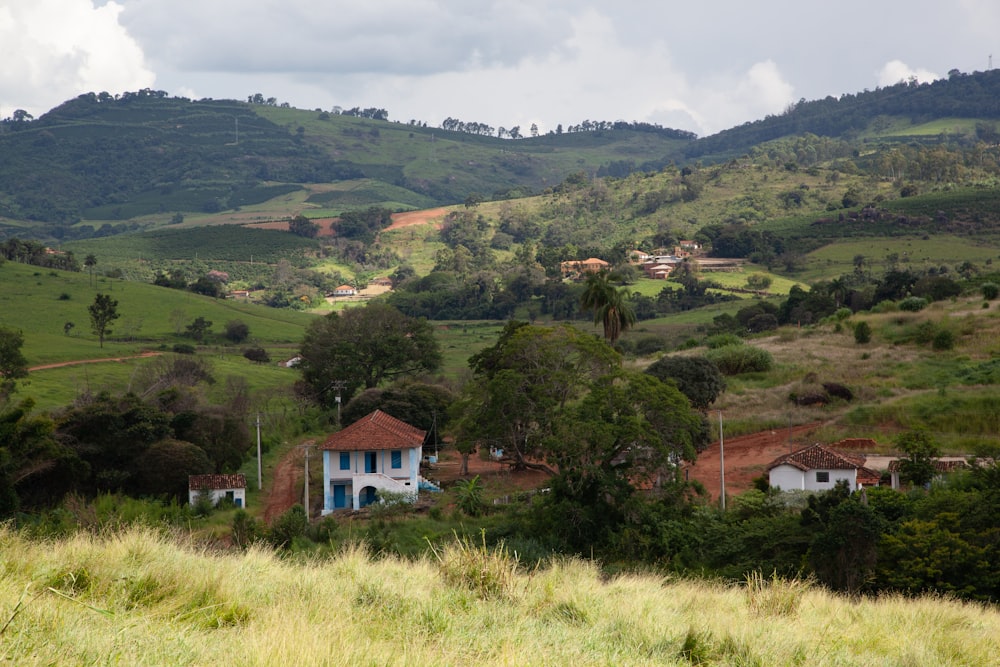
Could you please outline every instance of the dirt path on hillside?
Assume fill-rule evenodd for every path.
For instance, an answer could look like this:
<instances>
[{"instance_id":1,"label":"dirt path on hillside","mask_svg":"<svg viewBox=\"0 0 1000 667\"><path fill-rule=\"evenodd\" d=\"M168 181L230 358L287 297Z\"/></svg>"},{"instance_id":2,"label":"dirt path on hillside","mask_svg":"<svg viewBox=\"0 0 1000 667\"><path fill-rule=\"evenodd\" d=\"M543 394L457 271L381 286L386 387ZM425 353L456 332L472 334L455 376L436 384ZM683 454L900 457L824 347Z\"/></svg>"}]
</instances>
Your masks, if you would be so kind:
<instances>
[{"instance_id":1,"label":"dirt path on hillside","mask_svg":"<svg viewBox=\"0 0 1000 667\"><path fill-rule=\"evenodd\" d=\"M161 355L161 352L147 351L136 355L118 357L77 360L34 366L27 368L29 372L48 369L65 367L83 364L110 362L120 362L135 359L152 357Z\"/></svg>"},{"instance_id":2,"label":"dirt path on hillside","mask_svg":"<svg viewBox=\"0 0 1000 667\"><path fill-rule=\"evenodd\" d=\"M298 489L298 485L304 476L304 454L302 446L296 446L285 454L274 469L270 486L268 487L264 513L264 521L268 524L296 504L302 504L303 499ZM317 508L310 506L310 513L313 514ZM314 457L311 463L315 462L319 457ZM315 496L311 489L310 497Z\"/></svg>"},{"instance_id":3,"label":"dirt path on hillside","mask_svg":"<svg viewBox=\"0 0 1000 667\"><path fill-rule=\"evenodd\" d=\"M808 436L822 424L818 422L783 429L779 429L730 438L724 438L723 453L725 464L725 483L727 498L752 488L752 479L766 474L766 465L780 456L812 443ZM701 482L714 500L720 496L720 443L716 441L698 455L695 465L685 469L689 478Z\"/></svg>"}]
</instances>

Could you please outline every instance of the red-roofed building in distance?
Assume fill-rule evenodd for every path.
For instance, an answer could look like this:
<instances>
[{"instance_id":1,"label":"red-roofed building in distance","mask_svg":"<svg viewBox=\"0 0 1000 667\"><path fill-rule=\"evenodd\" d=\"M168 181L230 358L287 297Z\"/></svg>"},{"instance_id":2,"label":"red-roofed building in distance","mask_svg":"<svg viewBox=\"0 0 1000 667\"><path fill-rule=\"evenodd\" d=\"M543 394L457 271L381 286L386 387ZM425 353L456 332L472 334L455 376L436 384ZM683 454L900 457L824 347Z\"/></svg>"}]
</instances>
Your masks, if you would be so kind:
<instances>
[{"instance_id":1,"label":"red-roofed building in distance","mask_svg":"<svg viewBox=\"0 0 1000 667\"><path fill-rule=\"evenodd\" d=\"M415 502L422 479L419 469L426 432L381 411L377 410L341 430L328 436L320 447L323 454L324 515L336 510L349 509L357 510L375 502L379 491L407 496Z\"/></svg>"},{"instance_id":2,"label":"red-roofed building in distance","mask_svg":"<svg viewBox=\"0 0 1000 667\"><path fill-rule=\"evenodd\" d=\"M213 506L224 499L229 499L236 508L244 508L246 503L246 479L244 473L234 474L205 474L189 476L189 503L193 505L201 494L207 494L211 499Z\"/></svg>"},{"instance_id":3,"label":"red-roofed building in distance","mask_svg":"<svg viewBox=\"0 0 1000 667\"><path fill-rule=\"evenodd\" d=\"M865 468L865 456L856 456L835 451L821 444L815 444L782 456L774 460L767 466L770 487L788 491L794 490L823 491L832 489L838 481L846 480L852 492L866 485L878 485L879 473Z\"/></svg>"}]
</instances>

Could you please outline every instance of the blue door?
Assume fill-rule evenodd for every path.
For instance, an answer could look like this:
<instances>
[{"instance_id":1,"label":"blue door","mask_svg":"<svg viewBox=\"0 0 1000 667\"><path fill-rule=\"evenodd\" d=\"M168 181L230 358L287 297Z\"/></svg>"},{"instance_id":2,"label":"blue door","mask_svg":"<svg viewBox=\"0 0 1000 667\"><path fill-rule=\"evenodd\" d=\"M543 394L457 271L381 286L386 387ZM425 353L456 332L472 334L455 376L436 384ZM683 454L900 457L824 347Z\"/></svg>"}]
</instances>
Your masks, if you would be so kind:
<instances>
[{"instance_id":1,"label":"blue door","mask_svg":"<svg viewBox=\"0 0 1000 667\"><path fill-rule=\"evenodd\" d=\"M365 473L376 473L377 457L377 453L373 451L365 452Z\"/></svg>"},{"instance_id":2,"label":"blue door","mask_svg":"<svg viewBox=\"0 0 1000 667\"><path fill-rule=\"evenodd\" d=\"M342 484L333 485L334 508L344 508L347 506L346 499L346 486Z\"/></svg>"}]
</instances>

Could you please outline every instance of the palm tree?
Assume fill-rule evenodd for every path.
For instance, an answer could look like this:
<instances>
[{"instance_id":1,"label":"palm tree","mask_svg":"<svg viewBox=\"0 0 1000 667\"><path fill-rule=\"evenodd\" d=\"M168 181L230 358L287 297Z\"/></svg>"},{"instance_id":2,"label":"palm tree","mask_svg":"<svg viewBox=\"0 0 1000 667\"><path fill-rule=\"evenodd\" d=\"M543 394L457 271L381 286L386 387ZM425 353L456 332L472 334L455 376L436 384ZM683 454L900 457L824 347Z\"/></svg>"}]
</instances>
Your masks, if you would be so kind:
<instances>
[{"instance_id":1,"label":"palm tree","mask_svg":"<svg viewBox=\"0 0 1000 667\"><path fill-rule=\"evenodd\" d=\"M93 287L93 268L97 263L96 257L92 254L88 254L84 260L84 266L88 268L90 276L90 286Z\"/></svg>"},{"instance_id":2,"label":"palm tree","mask_svg":"<svg viewBox=\"0 0 1000 667\"><path fill-rule=\"evenodd\" d=\"M581 300L581 308L586 311L594 310L594 324L602 323L604 328L604 337L612 346L621 335L635 324L636 320L635 312L628 300L629 296L627 288L617 288L611 283L609 274L605 271L588 274Z\"/></svg>"}]
</instances>

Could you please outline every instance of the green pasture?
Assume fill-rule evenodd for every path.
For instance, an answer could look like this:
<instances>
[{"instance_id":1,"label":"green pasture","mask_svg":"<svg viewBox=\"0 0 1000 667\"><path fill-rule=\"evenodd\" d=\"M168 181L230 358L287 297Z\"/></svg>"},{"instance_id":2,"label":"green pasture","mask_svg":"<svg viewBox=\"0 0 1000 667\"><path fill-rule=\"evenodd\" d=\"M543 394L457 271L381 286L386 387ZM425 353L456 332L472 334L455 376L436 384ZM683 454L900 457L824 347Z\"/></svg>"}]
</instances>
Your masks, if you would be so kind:
<instances>
[{"instance_id":1,"label":"green pasture","mask_svg":"<svg viewBox=\"0 0 1000 667\"><path fill-rule=\"evenodd\" d=\"M191 341L180 335L195 318L202 317L214 323L208 342L220 340L226 321L240 319L249 326L251 341L265 345L297 344L312 316L300 312L201 296L190 292L95 276L91 287L91 277L85 272L53 271L6 261L0 268L0 326L22 330L25 335L24 353L31 366L80 359L124 356L143 349L155 349L160 345ZM119 318L112 323L110 333L102 349L91 329L88 308L99 291L118 301ZM66 333L65 326L68 321L75 325Z\"/></svg>"},{"instance_id":2,"label":"green pasture","mask_svg":"<svg viewBox=\"0 0 1000 667\"><path fill-rule=\"evenodd\" d=\"M890 266L889 258L894 254L900 267L918 271L945 265L951 268L966 261L981 265L1000 257L1000 247L970 238L947 235L934 236L880 237L836 240L806 255L805 270L801 275L806 280L828 279L854 271L854 257L864 257L863 269L880 273Z\"/></svg>"}]
</instances>

